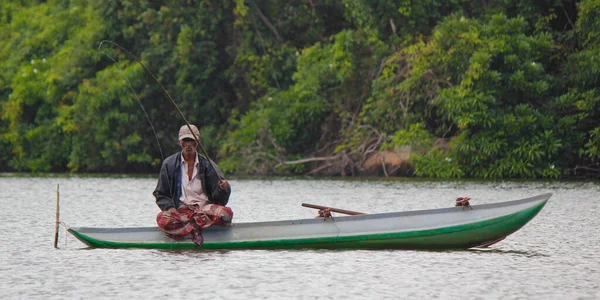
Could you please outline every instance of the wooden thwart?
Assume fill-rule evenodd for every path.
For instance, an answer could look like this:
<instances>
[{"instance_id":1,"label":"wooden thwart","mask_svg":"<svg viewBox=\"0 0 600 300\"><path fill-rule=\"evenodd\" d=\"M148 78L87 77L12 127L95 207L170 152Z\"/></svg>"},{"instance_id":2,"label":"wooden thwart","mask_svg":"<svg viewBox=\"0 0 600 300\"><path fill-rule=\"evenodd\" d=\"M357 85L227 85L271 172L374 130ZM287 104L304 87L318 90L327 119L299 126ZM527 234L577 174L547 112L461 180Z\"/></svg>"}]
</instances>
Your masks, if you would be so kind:
<instances>
[{"instance_id":1,"label":"wooden thwart","mask_svg":"<svg viewBox=\"0 0 600 300\"><path fill-rule=\"evenodd\" d=\"M323 210L327 209L332 212L340 213L350 215L360 215L365 213L352 211L336 208L323 206L305 203L302 203L302 206L305 207Z\"/></svg>"}]
</instances>

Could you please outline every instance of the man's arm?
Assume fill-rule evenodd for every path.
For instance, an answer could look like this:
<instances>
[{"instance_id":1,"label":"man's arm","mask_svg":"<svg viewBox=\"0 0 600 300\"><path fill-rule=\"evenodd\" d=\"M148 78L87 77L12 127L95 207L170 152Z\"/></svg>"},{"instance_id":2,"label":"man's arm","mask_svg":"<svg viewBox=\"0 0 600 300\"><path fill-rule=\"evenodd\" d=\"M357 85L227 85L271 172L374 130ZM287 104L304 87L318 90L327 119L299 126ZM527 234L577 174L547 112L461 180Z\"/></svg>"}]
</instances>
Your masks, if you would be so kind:
<instances>
[{"instance_id":1,"label":"man's arm","mask_svg":"<svg viewBox=\"0 0 600 300\"><path fill-rule=\"evenodd\" d=\"M210 161L208 163L212 163L218 173L216 174L210 166L207 166L207 175L206 177L207 185L210 185L211 189L210 191L211 193L212 202L219 205L225 206L228 202L231 192L231 188L229 185L226 189L222 189L219 184L219 180L224 180L224 176L222 172L218 166L214 162Z\"/></svg>"},{"instance_id":2,"label":"man's arm","mask_svg":"<svg viewBox=\"0 0 600 300\"><path fill-rule=\"evenodd\" d=\"M156 199L156 203L162 211L166 211L172 209L170 208L175 208L174 202L172 198L171 185L168 175L167 165L166 161L162 164L157 185L153 193L153 194Z\"/></svg>"}]
</instances>

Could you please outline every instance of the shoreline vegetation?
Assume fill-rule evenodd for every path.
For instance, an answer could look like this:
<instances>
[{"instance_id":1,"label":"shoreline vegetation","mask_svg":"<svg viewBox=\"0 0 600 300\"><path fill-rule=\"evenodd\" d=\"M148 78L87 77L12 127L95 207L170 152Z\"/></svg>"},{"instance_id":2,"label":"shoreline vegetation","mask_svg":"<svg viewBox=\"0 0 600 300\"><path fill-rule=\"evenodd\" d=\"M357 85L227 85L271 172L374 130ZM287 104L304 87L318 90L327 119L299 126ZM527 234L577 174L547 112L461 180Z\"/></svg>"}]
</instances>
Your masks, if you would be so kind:
<instances>
[{"instance_id":1,"label":"shoreline vegetation","mask_svg":"<svg viewBox=\"0 0 600 300\"><path fill-rule=\"evenodd\" d=\"M440 1L348 0L294 1L193 0L181 2L7 0L0 4L0 137L0 171L11 172L90 174L157 174L163 159L178 150L176 133L184 121L150 73L123 50L101 40L111 41L125 48L143 62L174 99L186 118L200 128L202 145L228 176L411 177L450 179L600 179L600 1L594 0L543 2L530 0L513 2Z\"/></svg>"},{"instance_id":2,"label":"shoreline vegetation","mask_svg":"<svg viewBox=\"0 0 600 300\"><path fill-rule=\"evenodd\" d=\"M286 176L266 175L262 176L252 175L226 175L226 179L230 181L297 181L312 180L338 182L363 182L367 181L378 182L396 182L417 183L421 182L428 183L436 182L447 183L452 183L452 182L464 184L466 183L483 184L495 183L499 184L506 183L538 183L549 184L566 183L599 184L595 178L586 177L554 178L545 179L541 178L496 178L492 179L472 178L455 178L451 179L408 176L392 176L388 177L376 175L374 176L313 176L291 175ZM158 173L80 173L64 172L60 173L42 172L0 172L0 180L3 178L28 178L51 179L83 179L87 178L92 179L147 179L153 181L157 180Z\"/></svg>"}]
</instances>

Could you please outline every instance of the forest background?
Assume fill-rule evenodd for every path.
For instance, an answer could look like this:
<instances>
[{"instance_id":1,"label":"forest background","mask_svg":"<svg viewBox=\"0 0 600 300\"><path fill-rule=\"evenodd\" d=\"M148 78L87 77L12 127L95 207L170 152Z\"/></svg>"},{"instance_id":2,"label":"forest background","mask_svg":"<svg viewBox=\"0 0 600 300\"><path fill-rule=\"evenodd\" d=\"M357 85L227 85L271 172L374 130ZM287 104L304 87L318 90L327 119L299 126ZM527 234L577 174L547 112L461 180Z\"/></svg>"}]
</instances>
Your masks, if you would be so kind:
<instances>
[{"instance_id":1,"label":"forest background","mask_svg":"<svg viewBox=\"0 0 600 300\"><path fill-rule=\"evenodd\" d=\"M453 178L559 178L600 177L600 0L564 1L500 0L496 1L322 0L205 0L159 1L9 0L0 2L0 171L144 173L157 173L163 158L178 150L177 133L184 121L150 73L125 52L103 40L115 42L136 55L161 82L190 122L200 126L203 147L228 175L318 175L351 176L372 175Z\"/></svg>"}]
</instances>

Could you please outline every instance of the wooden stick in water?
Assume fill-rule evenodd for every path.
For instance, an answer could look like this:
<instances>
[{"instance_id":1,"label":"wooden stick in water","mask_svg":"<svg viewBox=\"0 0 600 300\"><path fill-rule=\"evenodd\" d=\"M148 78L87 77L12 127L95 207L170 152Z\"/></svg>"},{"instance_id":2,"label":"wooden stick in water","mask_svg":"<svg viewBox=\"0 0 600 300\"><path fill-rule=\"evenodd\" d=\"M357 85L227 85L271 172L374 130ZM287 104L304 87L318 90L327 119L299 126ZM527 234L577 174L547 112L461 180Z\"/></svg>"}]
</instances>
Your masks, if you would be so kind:
<instances>
[{"instance_id":1,"label":"wooden stick in water","mask_svg":"<svg viewBox=\"0 0 600 300\"><path fill-rule=\"evenodd\" d=\"M56 222L55 227L54 244L54 248L58 248L57 247L59 232L59 186L57 183L56 194Z\"/></svg>"},{"instance_id":2,"label":"wooden stick in water","mask_svg":"<svg viewBox=\"0 0 600 300\"><path fill-rule=\"evenodd\" d=\"M335 208L317 205L305 203L302 203L302 206L305 207L317 209L328 209L332 212L335 212L350 215L359 215L364 214L364 213Z\"/></svg>"}]
</instances>

